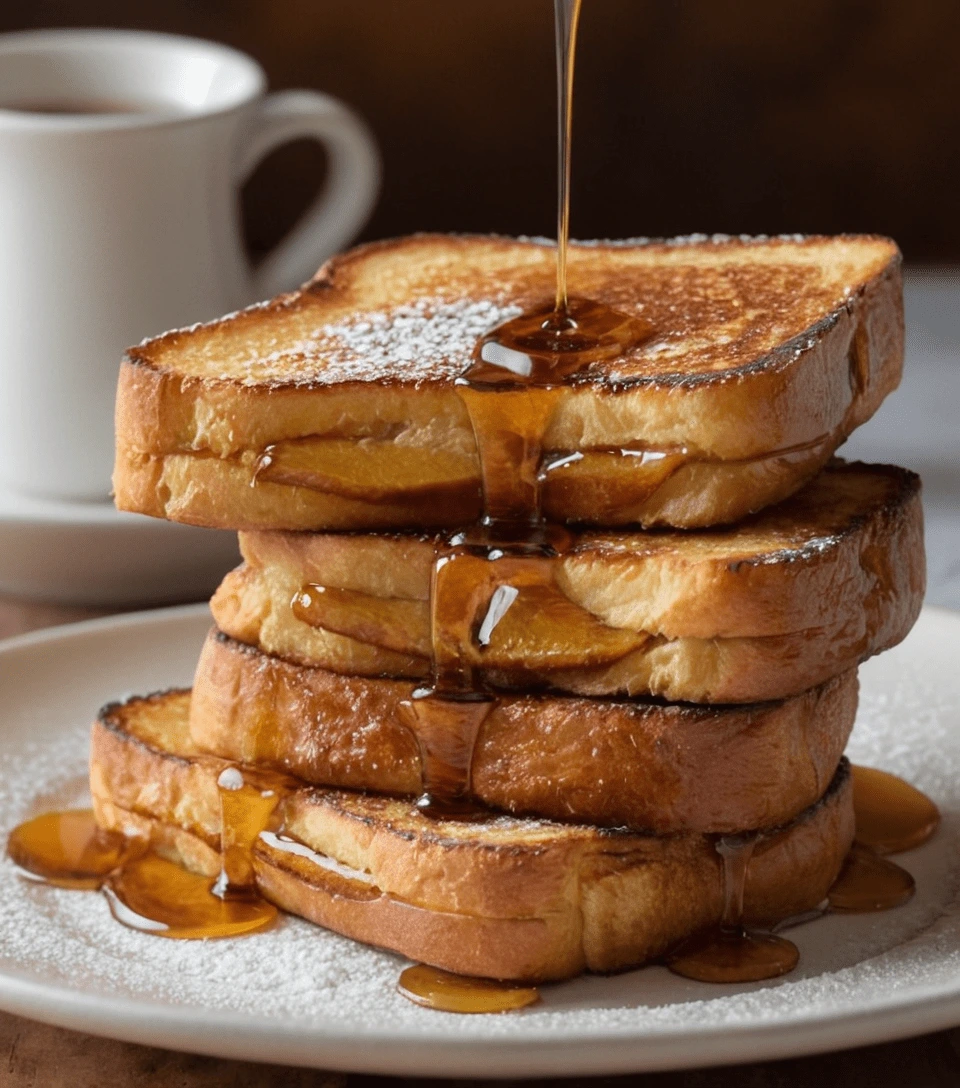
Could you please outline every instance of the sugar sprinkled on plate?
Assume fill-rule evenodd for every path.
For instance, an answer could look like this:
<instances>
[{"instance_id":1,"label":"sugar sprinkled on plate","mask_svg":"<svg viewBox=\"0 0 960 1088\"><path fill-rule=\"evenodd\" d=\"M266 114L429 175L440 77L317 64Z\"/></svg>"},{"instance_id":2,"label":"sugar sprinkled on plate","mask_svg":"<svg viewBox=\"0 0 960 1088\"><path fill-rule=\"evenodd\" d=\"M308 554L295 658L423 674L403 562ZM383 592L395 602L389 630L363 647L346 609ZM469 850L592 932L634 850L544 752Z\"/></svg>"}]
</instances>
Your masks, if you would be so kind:
<instances>
[{"instance_id":1,"label":"sugar sprinkled on plate","mask_svg":"<svg viewBox=\"0 0 960 1088\"><path fill-rule=\"evenodd\" d=\"M543 989L543 1005L509 1016L462 1018L417 1008L395 994L395 982L405 960L324 931L297 918L283 918L275 929L248 939L173 943L131 931L115 923L100 895L41 886L18 879L7 861L0 879L0 968L89 993L162 1002L189 1009L218 1010L291 1024L368 1025L384 1032L409 1032L428 1024L431 1031L467 1037L508 1038L534 1029L559 1036L571 1032L639 1037L661 1031L789 1020L882 1001L902 987L928 985L960 976L960 915L955 898L960 866L960 746L949 739L955 721L952 705L933 704L923 676L903 675L893 695L867 693L854 737L853 758L898 772L915 781L944 806L944 829L930 845L905 857L920 879L917 899L908 906L881 916L830 918L793 930L804 956L797 974L771 983L718 988L674 978L658 967L609 978L587 977ZM44 809L81 804L88 730L79 729L46 746L27 741L9 747L0 774L0 826L7 828Z\"/></svg>"}]
</instances>

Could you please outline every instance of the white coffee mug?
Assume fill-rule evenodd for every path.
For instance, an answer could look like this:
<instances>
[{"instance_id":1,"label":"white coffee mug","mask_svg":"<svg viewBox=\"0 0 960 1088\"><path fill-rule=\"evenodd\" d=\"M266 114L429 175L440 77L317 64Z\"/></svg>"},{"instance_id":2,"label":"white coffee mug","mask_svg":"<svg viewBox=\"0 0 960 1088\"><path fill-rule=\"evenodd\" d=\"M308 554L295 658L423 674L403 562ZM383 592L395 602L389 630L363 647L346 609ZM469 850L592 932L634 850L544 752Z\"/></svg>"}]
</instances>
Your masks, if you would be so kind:
<instances>
[{"instance_id":1,"label":"white coffee mug","mask_svg":"<svg viewBox=\"0 0 960 1088\"><path fill-rule=\"evenodd\" d=\"M372 208L379 185L379 156L366 126L337 99L307 90L267 94L265 73L251 58L219 44L160 34L106 30L57 30L0 35L0 480L11 489L33 496L77 500L106 498L113 458L113 404L118 364L125 347L170 328L211 318L298 285L359 230ZM303 136L324 144L329 161L327 184L294 232L254 270L243 251L238 188L271 148Z\"/></svg>"}]
</instances>

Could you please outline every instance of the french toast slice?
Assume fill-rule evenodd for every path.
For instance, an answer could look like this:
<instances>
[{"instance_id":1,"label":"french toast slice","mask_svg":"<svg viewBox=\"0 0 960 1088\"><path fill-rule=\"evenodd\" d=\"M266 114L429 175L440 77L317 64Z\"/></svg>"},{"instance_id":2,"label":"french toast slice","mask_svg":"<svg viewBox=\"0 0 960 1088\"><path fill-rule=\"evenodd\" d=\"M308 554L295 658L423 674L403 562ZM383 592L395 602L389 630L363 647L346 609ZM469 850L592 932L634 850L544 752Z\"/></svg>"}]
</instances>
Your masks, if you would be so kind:
<instances>
[{"instance_id":1,"label":"french toast slice","mask_svg":"<svg viewBox=\"0 0 960 1088\"><path fill-rule=\"evenodd\" d=\"M431 820L406 801L378 796L289 785L271 823L257 839L253 859L259 890L278 906L342 934L465 975L535 981L562 979L587 970L605 972L636 966L662 955L684 938L721 920L723 870L712 838L699 834L660 836L492 815L481 824ZM196 752L188 727L190 693L178 690L105 708L92 727L90 777L95 817L107 829L149 837L157 853L210 877L219 872L220 811L217 778L229 763ZM746 874L743 917L748 924L768 924L815 907L825 897L853 840L851 775L844 760L819 799L785 827L766 830L759 837Z\"/></svg>"},{"instance_id":2,"label":"french toast slice","mask_svg":"<svg viewBox=\"0 0 960 1088\"><path fill-rule=\"evenodd\" d=\"M523 588L483 646L474 638L462 651L488 683L505 689L543 687L588 695L651 694L672 700L714 704L773 700L805 691L900 641L914 624L923 599L925 577L919 478L902 468L833 462L799 493L732 528L684 532L581 532L570 551L552 561L553 582L536 595ZM430 676L430 579L439 539L428 535L336 534L249 532L239 535L245 564L227 575L210 603L215 622L225 634L296 663L353 675L422 679ZM481 600L477 626L487 605Z\"/></svg>"},{"instance_id":3,"label":"french toast slice","mask_svg":"<svg viewBox=\"0 0 960 1088\"><path fill-rule=\"evenodd\" d=\"M480 464L470 419L455 386L479 338L502 321L553 295L553 248L537 241L471 236L421 235L363 246L333 259L301 290L208 324L169 333L130 349L121 367L117 401L115 495L118 507L194 524L240 529L338 530L461 526L481 514ZM569 275L574 291L650 321L655 334L621 358L594 363L562 390L544 437L542 508L552 521L694 527L731 522L791 494L818 471L848 434L871 415L900 379L903 350L901 258L894 242L873 235L827 238L691 238L662 242L580 243L569 248Z\"/></svg>"},{"instance_id":4,"label":"french toast slice","mask_svg":"<svg viewBox=\"0 0 960 1088\"><path fill-rule=\"evenodd\" d=\"M482 723L474 745L469 783L472 794L487 806L510 813L667 833L688 831L724 833L787 822L819 797L834 773L852 728L858 701L855 669L788 700L743 706L713 707L645 700L594 699L561 695L510 694L499 699ZM420 750L407 709L416 685L409 681L351 677L285 662L213 631L204 645L196 672L191 709L191 738L197 750L245 764L268 767L314 784L412 797L424 791Z\"/></svg>"}]
</instances>

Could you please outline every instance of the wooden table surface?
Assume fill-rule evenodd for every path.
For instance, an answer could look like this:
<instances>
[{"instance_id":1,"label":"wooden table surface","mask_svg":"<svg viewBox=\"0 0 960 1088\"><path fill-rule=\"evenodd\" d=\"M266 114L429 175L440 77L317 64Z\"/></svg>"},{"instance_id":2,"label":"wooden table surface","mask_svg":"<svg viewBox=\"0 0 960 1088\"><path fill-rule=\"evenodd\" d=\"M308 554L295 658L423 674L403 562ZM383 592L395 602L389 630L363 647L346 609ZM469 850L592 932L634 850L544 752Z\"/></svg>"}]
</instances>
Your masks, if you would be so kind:
<instances>
[{"instance_id":1,"label":"wooden table surface","mask_svg":"<svg viewBox=\"0 0 960 1088\"><path fill-rule=\"evenodd\" d=\"M422 1080L310 1071L201 1057L108 1040L48 1026L0 1012L0 1088L215 1088L387 1088L391 1085L416 1084ZM672 1073L522 1082L532 1085L611 1086L640 1083L646 1088L898 1088L958 1088L960 1084L960 1032L960 1028L907 1040L803 1059ZM0 599L0 638L44 627L102 615L100 611ZM473 1081L459 1080L429 1082L440 1085L517 1084L521 1081Z\"/></svg>"}]
</instances>

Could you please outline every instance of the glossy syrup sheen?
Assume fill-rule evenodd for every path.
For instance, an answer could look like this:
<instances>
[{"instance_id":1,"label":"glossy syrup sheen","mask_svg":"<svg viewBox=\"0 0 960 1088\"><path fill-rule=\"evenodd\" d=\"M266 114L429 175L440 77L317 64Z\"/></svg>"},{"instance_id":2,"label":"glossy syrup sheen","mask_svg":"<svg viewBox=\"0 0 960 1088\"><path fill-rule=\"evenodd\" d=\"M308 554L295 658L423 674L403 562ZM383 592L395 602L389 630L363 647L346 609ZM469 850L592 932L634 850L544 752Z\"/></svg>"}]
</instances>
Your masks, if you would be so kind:
<instances>
[{"instance_id":1,"label":"glossy syrup sheen","mask_svg":"<svg viewBox=\"0 0 960 1088\"><path fill-rule=\"evenodd\" d=\"M88 890L102 889L115 918L123 924L154 935L184 939L200 939L241 936L270 926L277 916L277 909L258 894L251 852L258 837L267 826L282 796L283 784L279 777L228 767L217 780L221 811L221 870L217 878L195 874L152 851L148 839L133 838L99 828L90 810L51 812L16 827L8 838L7 853L27 876L58 886Z\"/></svg>"},{"instance_id":2,"label":"glossy syrup sheen","mask_svg":"<svg viewBox=\"0 0 960 1088\"><path fill-rule=\"evenodd\" d=\"M216 879L199 875L153 853L149 853L123 866L108 878L103 888L115 918L126 926L157 936L180 939L204 939L242 936L269 927L277 917L277 908L251 890L246 896L225 898L215 893Z\"/></svg>"},{"instance_id":3,"label":"glossy syrup sheen","mask_svg":"<svg viewBox=\"0 0 960 1088\"><path fill-rule=\"evenodd\" d=\"M213 879L189 871L153 853L120 867L103 886L114 916L125 925L159 936L186 939L199 939L241 936L270 926L278 915L275 907L260 896L256 886L252 857L253 844L266 827L281 798L278 779L229 767L221 773L217 782L221 813L221 872Z\"/></svg>"},{"instance_id":4,"label":"glossy syrup sheen","mask_svg":"<svg viewBox=\"0 0 960 1088\"><path fill-rule=\"evenodd\" d=\"M482 528L450 537L437 551L431 586L432 684L410 702L408 718L419 743L424 786L421 809L425 814L474 816L482 810L470 794L470 766L477 735L497 696L484 690L476 674L477 650L490 643L490 633L516 601L523 587L549 590L554 575L544 560L568 546L569 537L544 525L541 496L544 441L564 382L594 361L619 356L651 333L642 321L590 300L567 299L566 257L569 229L570 138L574 55L581 0L556 0L558 99L558 215L557 286L554 303L535 308L492 331L477 344L472 363L458 381L457 390L469 414L478 449L481 468L484 519Z\"/></svg>"},{"instance_id":5,"label":"glossy syrup sheen","mask_svg":"<svg viewBox=\"0 0 960 1088\"><path fill-rule=\"evenodd\" d=\"M493 705L493 698L479 693L433 688L415 692L411 701L402 706L417 740L421 758L423 792L417 804L422 813L439 818L476 819L485 817L485 810L470 796L470 770L477 734Z\"/></svg>"},{"instance_id":6,"label":"glossy syrup sheen","mask_svg":"<svg viewBox=\"0 0 960 1088\"><path fill-rule=\"evenodd\" d=\"M893 909L907 902L915 894L915 882L910 873L884 856L913 849L928 841L939 827L940 814L936 805L920 791L899 777L875 768L854 766L852 770L854 807L856 824L855 842L829 895L829 910L842 913L865 913Z\"/></svg>"},{"instance_id":7,"label":"glossy syrup sheen","mask_svg":"<svg viewBox=\"0 0 960 1088\"><path fill-rule=\"evenodd\" d=\"M828 895L830 911L842 913L868 913L893 909L909 901L915 891L914 879L906 870L868 848L855 844L846 859L839 875Z\"/></svg>"},{"instance_id":8,"label":"glossy syrup sheen","mask_svg":"<svg viewBox=\"0 0 960 1088\"><path fill-rule=\"evenodd\" d=\"M432 685L418 691L404 710L420 747L424 791L420 808L427 815L448 816L455 813L474 819L484 811L470 793L470 769L476 740L484 720L496 704L497 694L485 689L476 669L484 648L491 644L498 628L524 589L552 587L553 565L548 561L571 543L567 532L529 520L491 523L451 536L438 549L432 572L431 607Z\"/></svg>"},{"instance_id":9,"label":"glossy syrup sheen","mask_svg":"<svg viewBox=\"0 0 960 1088\"><path fill-rule=\"evenodd\" d=\"M35 879L61 887L94 890L101 887L106 877L136 851L137 844L122 835L98 828L92 810L71 810L60 812L49 812L21 824L9 834L6 853L24 874Z\"/></svg>"},{"instance_id":10,"label":"glossy syrup sheen","mask_svg":"<svg viewBox=\"0 0 960 1088\"><path fill-rule=\"evenodd\" d=\"M485 517L482 529L452 537L437 551L431 607L432 686L410 702L409 718L420 745L424 784L421 807L425 814L470 819L480 810L470 795L470 765L476 738L496 699L478 683L466 646L484 643L484 626L506 599L503 592L549 583L541 561L565 548L563 533L543 524L541 490L545 469L544 441L563 388L595 362L613 360L640 345L653 331L643 319L592 300L569 296L567 286L573 70L581 0L556 0L559 135L557 281L554 301L531 309L483 337L457 387L470 416L480 455ZM128 925L162 936L185 938L236 936L270 926L277 910L258 895L251 846L273 818L281 790L233 770L219 783L222 819L221 872L215 879L191 873L131 840L98 830L91 813L49 814L13 830L7 847L11 857L30 876L71 887L103 887L116 918ZM830 895L831 910L877 910L899 905L913 893L910 875L878 855L920 844L936 829L936 809L902 780L865 770L857 777L858 841ZM688 977L718 982L754 981L786 973L797 963L797 947L777 935L749 932L743 925L744 888L757 834L718 840L723 882L723 910L720 926L685 943L667 959L671 970ZM402 972L398 992L421 1006L459 1012L497 1012L521 1008L540 999L537 989L457 976L420 964ZM317 483L368 499L380 482L383 465L375 451L346 478L335 447L317 442L265 451L256 474L288 482ZM457 461L425 485L411 469L410 491L448 502L470 479L470 466Z\"/></svg>"},{"instance_id":11,"label":"glossy syrup sheen","mask_svg":"<svg viewBox=\"0 0 960 1088\"><path fill-rule=\"evenodd\" d=\"M214 895L223 900L247 900L256 895L255 873L253 866L253 848L261 832L266 829L281 799L283 787L278 777L248 771L244 773L232 767L223 771L217 780L221 812L221 871L214 886Z\"/></svg>"},{"instance_id":12,"label":"glossy syrup sheen","mask_svg":"<svg viewBox=\"0 0 960 1088\"><path fill-rule=\"evenodd\" d=\"M458 975L421 964L407 968L401 973L397 987L400 994L417 1004L430 1009L465 1014L499 1013L516 1010L537 1003L540 999L539 991L535 988Z\"/></svg>"},{"instance_id":13,"label":"glossy syrup sheen","mask_svg":"<svg viewBox=\"0 0 960 1088\"><path fill-rule=\"evenodd\" d=\"M619 358L651 335L652 327L640 318L619 311L596 300L568 296L567 264L570 216L569 196L572 158L573 93L577 36L582 0L555 0L558 141L557 146L557 230L555 295L553 301L538 305L490 332L477 345L473 362L461 380L470 387L491 389L553 387L578 374L592 362Z\"/></svg>"},{"instance_id":14,"label":"glossy syrup sheen","mask_svg":"<svg viewBox=\"0 0 960 1088\"><path fill-rule=\"evenodd\" d=\"M719 925L686 941L667 958L667 965L673 973L699 981L719 983L742 983L778 977L792 970L799 960L799 951L791 941L771 933L750 931L743 926L743 904L748 867L759 835L751 835L720 838L715 845L722 862L723 914Z\"/></svg>"},{"instance_id":15,"label":"glossy syrup sheen","mask_svg":"<svg viewBox=\"0 0 960 1088\"><path fill-rule=\"evenodd\" d=\"M920 846L933 835L940 823L940 814L935 804L924 794L898 776L873 768L855 765L852 769L853 779L853 795L856 820L856 842L881 854L899 853Z\"/></svg>"},{"instance_id":16,"label":"glossy syrup sheen","mask_svg":"<svg viewBox=\"0 0 960 1088\"><path fill-rule=\"evenodd\" d=\"M548 304L538 306L499 326L483 337L476 350L473 363L464 374L463 379L473 387L506 388L553 387L576 375L594 362L619 358L650 337L654 329L648 322L593 300L572 297L559 312Z\"/></svg>"},{"instance_id":17,"label":"glossy syrup sheen","mask_svg":"<svg viewBox=\"0 0 960 1088\"><path fill-rule=\"evenodd\" d=\"M572 158L573 95L577 36L582 5L582 0L554 0L558 135L557 148L557 234L555 314L562 315L568 310L567 271L567 251L569 239L570 206L569 198Z\"/></svg>"},{"instance_id":18,"label":"glossy syrup sheen","mask_svg":"<svg viewBox=\"0 0 960 1088\"><path fill-rule=\"evenodd\" d=\"M915 882L910 873L884 856L913 849L928 841L940 824L940 813L935 804L920 791L899 777L875 768L854 766L852 770L854 807L856 824L855 842L829 895L829 910L842 913L865 913L893 909L907 902L915 894Z\"/></svg>"},{"instance_id":19,"label":"glossy syrup sheen","mask_svg":"<svg viewBox=\"0 0 960 1088\"><path fill-rule=\"evenodd\" d=\"M909 901L916 891L912 874L880 854L904 851L925 843L939 827L940 815L936 805L920 791L895 775L875 769L856 766L851 768L856 831L854 843L828 895L827 910L837 913L870 913L894 909ZM666 960L671 970L686 977L713 982L747 982L780 975L795 967L798 957L795 945L774 934L749 932L742 926L742 904L747 871L756 836L720 839L717 844L723 863L724 911L721 925L684 943Z\"/></svg>"},{"instance_id":20,"label":"glossy syrup sheen","mask_svg":"<svg viewBox=\"0 0 960 1088\"><path fill-rule=\"evenodd\" d=\"M673 973L699 981L715 983L741 983L765 980L783 975L793 970L799 961L799 951L794 943L773 933L749 931L743 928L729 929L721 927L685 942L667 961L667 965Z\"/></svg>"}]
</instances>

